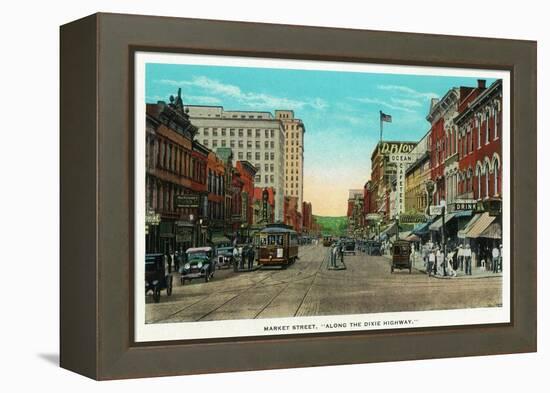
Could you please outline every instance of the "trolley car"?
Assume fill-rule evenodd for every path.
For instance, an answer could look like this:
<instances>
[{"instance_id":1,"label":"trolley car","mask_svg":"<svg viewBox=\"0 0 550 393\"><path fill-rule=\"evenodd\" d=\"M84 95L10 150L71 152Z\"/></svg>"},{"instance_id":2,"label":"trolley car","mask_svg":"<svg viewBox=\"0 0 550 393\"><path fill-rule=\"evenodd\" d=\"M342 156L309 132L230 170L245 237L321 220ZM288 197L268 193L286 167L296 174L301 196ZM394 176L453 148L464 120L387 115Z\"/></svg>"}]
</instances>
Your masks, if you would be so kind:
<instances>
[{"instance_id":1,"label":"trolley car","mask_svg":"<svg viewBox=\"0 0 550 393\"><path fill-rule=\"evenodd\" d=\"M255 241L258 252L258 264L262 266L280 266L284 268L295 262L298 257L298 235L291 227L283 224L270 224L256 234Z\"/></svg>"}]
</instances>

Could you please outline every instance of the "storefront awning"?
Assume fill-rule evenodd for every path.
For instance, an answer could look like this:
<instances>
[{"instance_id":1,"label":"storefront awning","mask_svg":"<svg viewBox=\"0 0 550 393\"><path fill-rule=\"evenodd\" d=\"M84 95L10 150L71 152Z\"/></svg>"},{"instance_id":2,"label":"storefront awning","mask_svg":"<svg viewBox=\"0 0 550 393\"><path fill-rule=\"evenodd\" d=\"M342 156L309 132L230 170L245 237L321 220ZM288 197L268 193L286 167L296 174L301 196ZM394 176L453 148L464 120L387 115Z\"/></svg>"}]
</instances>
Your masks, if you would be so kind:
<instances>
[{"instance_id":1,"label":"storefront awning","mask_svg":"<svg viewBox=\"0 0 550 393\"><path fill-rule=\"evenodd\" d=\"M498 222L494 221L478 236L482 238L495 239L501 239L502 237L502 233L501 226Z\"/></svg>"},{"instance_id":2,"label":"storefront awning","mask_svg":"<svg viewBox=\"0 0 550 393\"><path fill-rule=\"evenodd\" d=\"M432 231L439 231L441 228L443 224L443 217L441 217L438 219L429 226L429 229ZM455 216L455 213L445 214L445 223L447 223L451 221Z\"/></svg>"},{"instance_id":3,"label":"storefront awning","mask_svg":"<svg viewBox=\"0 0 550 393\"><path fill-rule=\"evenodd\" d=\"M496 217L488 215L490 214L486 212L479 215L475 222L473 222L471 226L469 222L464 231L465 238L476 238L481 237L480 235L492 224Z\"/></svg>"},{"instance_id":4,"label":"storefront awning","mask_svg":"<svg viewBox=\"0 0 550 393\"><path fill-rule=\"evenodd\" d=\"M382 236L383 235L394 234L396 231L396 225L397 224L393 223L391 225L387 227L384 231L382 231L380 235Z\"/></svg>"},{"instance_id":5,"label":"storefront awning","mask_svg":"<svg viewBox=\"0 0 550 393\"><path fill-rule=\"evenodd\" d=\"M431 224L431 221L427 222L426 222L419 225L413 229L412 233L416 235L421 236L429 233L429 228Z\"/></svg>"}]
</instances>

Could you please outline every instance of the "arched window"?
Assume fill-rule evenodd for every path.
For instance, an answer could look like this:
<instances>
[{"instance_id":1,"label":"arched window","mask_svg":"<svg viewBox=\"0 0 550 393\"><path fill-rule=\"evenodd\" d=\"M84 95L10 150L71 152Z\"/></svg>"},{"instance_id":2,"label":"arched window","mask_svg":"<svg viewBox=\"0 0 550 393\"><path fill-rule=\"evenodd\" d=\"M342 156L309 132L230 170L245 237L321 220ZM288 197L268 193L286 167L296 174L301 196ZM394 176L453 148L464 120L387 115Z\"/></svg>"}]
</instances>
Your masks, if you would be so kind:
<instances>
[{"instance_id":1,"label":"arched window","mask_svg":"<svg viewBox=\"0 0 550 393\"><path fill-rule=\"evenodd\" d=\"M482 116L480 113L477 118L477 148L480 149L481 147L481 130Z\"/></svg>"},{"instance_id":2,"label":"arched window","mask_svg":"<svg viewBox=\"0 0 550 393\"><path fill-rule=\"evenodd\" d=\"M485 165L485 197L489 197L489 188L490 182L489 183L490 176L489 169L489 165L488 161Z\"/></svg>"},{"instance_id":3,"label":"arched window","mask_svg":"<svg viewBox=\"0 0 550 393\"><path fill-rule=\"evenodd\" d=\"M488 110L486 113L485 136L485 144L488 144L490 140L490 129L489 125L490 121L490 113Z\"/></svg>"},{"instance_id":4,"label":"arched window","mask_svg":"<svg viewBox=\"0 0 550 393\"><path fill-rule=\"evenodd\" d=\"M495 159L493 167L494 173L494 196L499 195L499 184L500 180L499 175L499 161Z\"/></svg>"},{"instance_id":5,"label":"arched window","mask_svg":"<svg viewBox=\"0 0 550 393\"><path fill-rule=\"evenodd\" d=\"M481 193L482 195L481 188L481 175L482 175L480 166L478 166L476 170L477 182L477 198L481 198ZM474 195L476 194L475 192Z\"/></svg>"},{"instance_id":6,"label":"arched window","mask_svg":"<svg viewBox=\"0 0 550 393\"><path fill-rule=\"evenodd\" d=\"M498 103L495 107L494 114L494 138L495 140L498 139L499 135L499 129L498 129L500 124L499 113L500 113L499 110Z\"/></svg>"}]
</instances>

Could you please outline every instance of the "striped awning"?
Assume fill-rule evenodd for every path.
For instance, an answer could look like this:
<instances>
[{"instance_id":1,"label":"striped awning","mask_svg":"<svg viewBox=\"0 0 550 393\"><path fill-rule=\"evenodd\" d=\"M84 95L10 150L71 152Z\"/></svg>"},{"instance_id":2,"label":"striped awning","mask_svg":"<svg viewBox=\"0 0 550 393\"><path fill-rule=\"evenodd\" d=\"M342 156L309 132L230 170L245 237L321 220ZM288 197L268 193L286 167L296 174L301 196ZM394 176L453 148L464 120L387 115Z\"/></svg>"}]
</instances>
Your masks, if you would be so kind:
<instances>
[{"instance_id":1,"label":"striped awning","mask_svg":"<svg viewBox=\"0 0 550 393\"><path fill-rule=\"evenodd\" d=\"M468 228L465 234L465 237L470 238L475 238L484 237L480 235L492 224L495 219L495 216L490 216L488 212L480 214L478 219Z\"/></svg>"},{"instance_id":2,"label":"striped awning","mask_svg":"<svg viewBox=\"0 0 550 393\"><path fill-rule=\"evenodd\" d=\"M481 214L475 214L465 226L463 229L459 230L457 234L458 238L464 239L467 237L466 235L468 232L474 225L481 216Z\"/></svg>"},{"instance_id":3,"label":"striped awning","mask_svg":"<svg viewBox=\"0 0 550 393\"><path fill-rule=\"evenodd\" d=\"M478 236L482 238L497 239L501 239L502 237L502 233L501 226L498 222L494 221Z\"/></svg>"}]
</instances>

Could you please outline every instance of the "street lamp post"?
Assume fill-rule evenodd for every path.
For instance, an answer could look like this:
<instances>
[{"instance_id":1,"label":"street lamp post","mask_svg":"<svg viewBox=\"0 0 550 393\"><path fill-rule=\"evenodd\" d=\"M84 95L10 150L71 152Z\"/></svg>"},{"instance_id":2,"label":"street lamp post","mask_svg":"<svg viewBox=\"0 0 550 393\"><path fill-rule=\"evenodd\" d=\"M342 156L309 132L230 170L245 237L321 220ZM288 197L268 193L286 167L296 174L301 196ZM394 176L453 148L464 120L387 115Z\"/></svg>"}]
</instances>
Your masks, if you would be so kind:
<instances>
[{"instance_id":1,"label":"street lamp post","mask_svg":"<svg viewBox=\"0 0 550 393\"><path fill-rule=\"evenodd\" d=\"M400 232L399 229L399 214L396 214L395 218L396 224L396 240L400 240L399 233Z\"/></svg>"},{"instance_id":2,"label":"street lamp post","mask_svg":"<svg viewBox=\"0 0 550 393\"><path fill-rule=\"evenodd\" d=\"M446 201L441 199L440 204L440 205L442 209L442 242L444 259L443 264L443 275L447 277L447 273L446 264L447 258L446 237L445 219Z\"/></svg>"}]
</instances>

